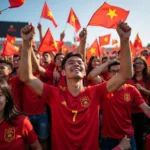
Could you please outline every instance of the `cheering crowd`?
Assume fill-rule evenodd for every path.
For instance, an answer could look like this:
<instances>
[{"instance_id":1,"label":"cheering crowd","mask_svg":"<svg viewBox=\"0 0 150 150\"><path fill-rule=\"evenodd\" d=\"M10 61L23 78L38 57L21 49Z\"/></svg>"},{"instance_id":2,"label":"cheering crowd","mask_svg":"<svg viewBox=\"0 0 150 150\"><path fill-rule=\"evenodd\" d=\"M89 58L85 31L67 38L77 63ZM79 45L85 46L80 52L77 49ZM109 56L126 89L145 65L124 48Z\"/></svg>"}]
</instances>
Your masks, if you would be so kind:
<instances>
[{"instance_id":1,"label":"cheering crowd","mask_svg":"<svg viewBox=\"0 0 150 150\"><path fill-rule=\"evenodd\" d=\"M80 44L76 51L64 54L61 47L57 53L51 52L45 50L42 54L37 51L36 47L31 44L35 34L35 29L32 24L25 26L21 31L21 36L24 43L20 47L20 55L13 55L13 62L3 59L0 60L0 150L22 150L27 149L46 150L48 149L57 150L125 150L129 149L136 150L150 150L149 120L150 116L149 98L150 92L149 71L149 67L146 61L150 53L146 49L142 51L141 55L136 57L132 61L129 43L131 29L127 23L119 22L116 30L120 38L120 50L116 55L99 57L100 56L92 56L88 62L86 55L86 47L87 31L85 27L79 34ZM39 24L40 39L42 40L41 27ZM61 41L63 41L65 34L61 33Z\"/></svg>"}]
</instances>

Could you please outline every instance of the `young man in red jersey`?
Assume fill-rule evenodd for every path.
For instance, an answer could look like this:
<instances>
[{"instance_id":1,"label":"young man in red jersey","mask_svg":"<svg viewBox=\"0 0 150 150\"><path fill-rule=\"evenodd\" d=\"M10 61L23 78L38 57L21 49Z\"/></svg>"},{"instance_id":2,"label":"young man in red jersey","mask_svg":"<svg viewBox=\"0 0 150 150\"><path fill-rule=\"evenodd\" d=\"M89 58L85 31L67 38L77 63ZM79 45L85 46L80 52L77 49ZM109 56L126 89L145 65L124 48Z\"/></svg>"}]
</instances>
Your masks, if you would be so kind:
<instances>
[{"instance_id":1,"label":"young man in red jersey","mask_svg":"<svg viewBox=\"0 0 150 150\"><path fill-rule=\"evenodd\" d=\"M136 146L134 138L134 129L132 125L132 121L131 117L132 111L131 107L133 103L137 106L150 118L150 107L146 104L139 91L133 86L128 84L125 84L121 86L118 90L111 93L106 93L103 100L103 108L102 117L103 115L102 124L102 138L101 142L102 146L102 149L110 150L114 147L118 145L121 139L126 135L130 138L131 144L131 148L132 150L136 150ZM120 69L120 63L117 59L115 61L108 65L108 70L111 78L115 76L116 76Z\"/></svg>"},{"instance_id":2,"label":"young man in red jersey","mask_svg":"<svg viewBox=\"0 0 150 150\"><path fill-rule=\"evenodd\" d=\"M21 34L23 41L23 49L21 55L20 78L26 85L33 89L46 103L50 105L52 114L52 150L71 150L75 149L86 150L99 150L98 141L98 135L99 123L98 114L100 102L106 92L113 92L126 82L130 78L132 77L132 70L131 55L129 45L129 38L131 33L131 29L125 22L120 22L117 27L117 31L121 41L121 65L120 72L106 83L99 85L91 87L85 88L83 85L83 79L86 73L85 69L85 65L83 61L82 55L78 53L68 53L63 60L62 65L63 72L66 77L67 84L67 88L57 88L44 84L37 78L32 75L31 53L32 49L31 44L31 40L33 39L35 32L34 27L31 25L26 26L21 30Z\"/></svg>"}]
</instances>

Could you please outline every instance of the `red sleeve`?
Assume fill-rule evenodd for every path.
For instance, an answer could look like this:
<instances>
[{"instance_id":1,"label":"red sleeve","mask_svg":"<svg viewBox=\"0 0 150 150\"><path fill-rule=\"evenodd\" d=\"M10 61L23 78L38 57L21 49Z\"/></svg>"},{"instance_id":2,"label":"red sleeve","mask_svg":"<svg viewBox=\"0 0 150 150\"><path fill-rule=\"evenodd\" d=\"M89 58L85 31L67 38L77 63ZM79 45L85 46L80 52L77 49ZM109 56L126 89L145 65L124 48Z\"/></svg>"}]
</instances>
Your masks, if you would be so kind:
<instances>
[{"instance_id":1,"label":"red sleeve","mask_svg":"<svg viewBox=\"0 0 150 150\"><path fill-rule=\"evenodd\" d=\"M57 97L58 92L58 88L54 87L44 83L43 91L42 96L42 100L46 103L50 105L51 104L51 100L55 100L56 95Z\"/></svg>"},{"instance_id":2,"label":"red sleeve","mask_svg":"<svg viewBox=\"0 0 150 150\"><path fill-rule=\"evenodd\" d=\"M118 146L116 146L116 147L111 150L120 150L122 149Z\"/></svg>"},{"instance_id":3,"label":"red sleeve","mask_svg":"<svg viewBox=\"0 0 150 150\"><path fill-rule=\"evenodd\" d=\"M35 132L34 131L32 126L28 118L26 116L25 119L23 121L23 136L25 140L27 143L28 144L34 144L38 139L38 138Z\"/></svg>"},{"instance_id":4,"label":"red sleeve","mask_svg":"<svg viewBox=\"0 0 150 150\"><path fill-rule=\"evenodd\" d=\"M146 141L146 149L144 150L150 150L150 133L148 136L147 134Z\"/></svg>"},{"instance_id":5,"label":"red sleeve","mask_svg":"<svg viewBox=\"0 0 150 150\"><path fill-rule=\"evenodd\" d=\"M142 96L138 90L133 86L132 87L133 91L132 89L133 99L133 100L137 106L138 106L143 103L145 103L145 102Z\"/></svg>"}]
</instances>

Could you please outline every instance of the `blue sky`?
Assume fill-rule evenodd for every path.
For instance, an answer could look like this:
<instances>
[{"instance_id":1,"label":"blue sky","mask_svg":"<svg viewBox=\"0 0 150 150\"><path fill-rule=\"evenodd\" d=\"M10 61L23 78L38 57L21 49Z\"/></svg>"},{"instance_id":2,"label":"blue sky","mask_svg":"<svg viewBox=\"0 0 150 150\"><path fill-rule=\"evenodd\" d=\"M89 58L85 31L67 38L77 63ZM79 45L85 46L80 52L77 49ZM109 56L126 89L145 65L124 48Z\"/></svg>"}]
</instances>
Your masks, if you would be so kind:
<instances>
[{"instance_id":1,"label":"blue sky","mask_svg":"<svg viewBox=\"0 0 150 150\"><path fill-rule=\"evenodd\" d=\"M52 12L58 26L56 29L51 22L51 21L45 19L41 19L41 23L43 27L43 33L44 35L46 31L48 27L49 27L53 35L56 40L59 40L59 36L62 31L64 30L69 13L71 7L72 7L76 14L83 28L84 27L85 27L89 21L94 12L104 3L104 0L46 0L47 3ZM131 40L134 41L136 34L139 33L139 35L142 41L144 46L146 46L149 42L150 44L150 37L149 39L150 33L150 14L149 10L150 4L150 0L106 0L106 2L112 5L118 6L130 11L130 13L127 20L128 24L132 27L132 31ZM25 4L19 8L9 9L3 12L0 16L0 21L14 21L27 22L31 22L36 26L40 19L41 12L44 4L45 0L25 0ZM97 37L107 34L111 33L112 40L113 39L119 39L117 34L115 30L103 28L104 27L94 27L90 26L87 28L88 34L87 43L91 44L95 39ZM66 36L64 40L65 41L73 41L74 31L73 27L71 25L67 24L66 31ZM0 10L1 10L8 7L9 5L8 0L1 0L0 3ZM39 40L39 36L37 31L37 34L35 38L36 41Z\"/></svg>"}]
</instances>

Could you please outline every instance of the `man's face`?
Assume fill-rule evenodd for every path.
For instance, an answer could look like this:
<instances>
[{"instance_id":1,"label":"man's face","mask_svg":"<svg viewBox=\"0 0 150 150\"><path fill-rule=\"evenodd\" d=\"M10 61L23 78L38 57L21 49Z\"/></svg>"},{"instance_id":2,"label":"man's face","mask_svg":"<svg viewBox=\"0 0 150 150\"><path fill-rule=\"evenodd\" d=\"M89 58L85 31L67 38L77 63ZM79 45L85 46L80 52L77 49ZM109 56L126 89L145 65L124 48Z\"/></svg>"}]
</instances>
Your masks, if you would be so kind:
<instances>
[{"instance_id":1,"label":"man's face","mask_svg":"<svg viewBox=\"0 0 150 150\"><path fill-rule=\"evenodd\" d=\"M147 51L143 51L142 54L143 58L144 56L146 60L147 59L149 55L149 52Z\"/></svg>"},{"instance_id":2,"label":"man's face","mask_svg":"<svg viewBox=\"0 0 150 150\"><path fill-rule=\"evenodd\" d=\"M64 57L64 55L58 55L56 58L56 59L55 63L56 67L61 67L62 61Z\"/></svg>"},{"instance_id":3,"label":"man's face","mask_svg":"<svg viewBox=\"0 0 150 150\"><path fill-rule=\"evenodd\" d=\"M81 58L80 58L76 56L74 56L70 57L66 62L65 67L65 72L66 78L71 79L83 79L83 77L84 77L86 73L85 72L85 67L84 63Z\"/></svg>"},{"instance_id":4,"label":"man's face","mask_svg":"<svg viewBox=\"0 0 150 150\"><path fill-rule=\"evenodd\" d=\"M118 73L120 69L120 65L113 65L115 66L111 66L109 72L110 77L112 77Z\"/></svg>"},{"instance_id":5,"label":"man's face","mask_svg":"<svg viewBox=\"0 0 150 150\"><path fill-rule=\"evenodd\" d=\"M16 70L19 66L19 58L20 60L19 56L17 57L13 57L13 68L16 68Z\"/></svg>"},{"instance_id":6,"label":"man's face","mask_svg":"<svg viewBox=\"0 0 150 150\"><path fill-rule=\"evenodd\" d=\"M0 78L2 78L8 76L10 75L8 74L10 74L12 70L11 69L9 65L8 67L8 65L4 63L0 63Z\"/></svg>"},{"instance_id":7,"label":"man's face","mask_svg":"<svg viewBox=\"0 0 150 150\"><path fill-rule=\"evenodd\" d=\"M49 64L51 61L51 57L49 53L44 53L43 56L43 62L47 64Z\"/></svg>"}]
</instances>

